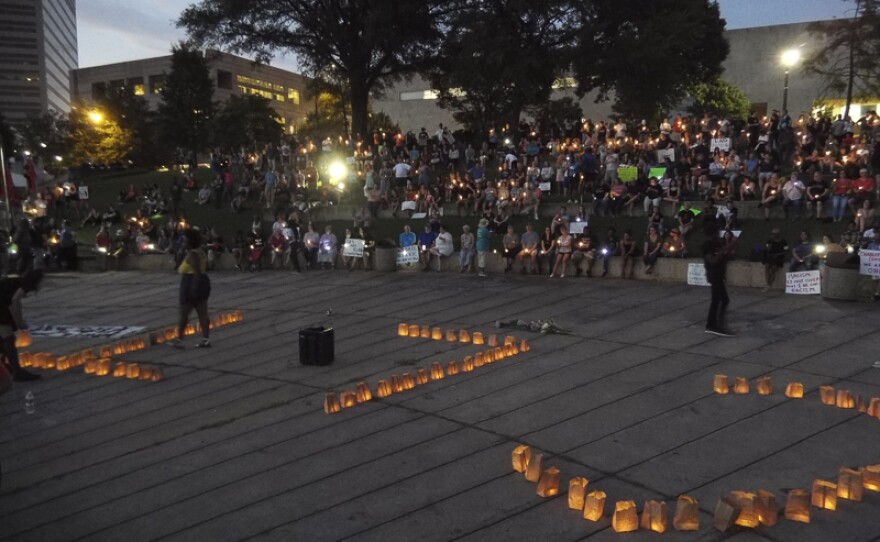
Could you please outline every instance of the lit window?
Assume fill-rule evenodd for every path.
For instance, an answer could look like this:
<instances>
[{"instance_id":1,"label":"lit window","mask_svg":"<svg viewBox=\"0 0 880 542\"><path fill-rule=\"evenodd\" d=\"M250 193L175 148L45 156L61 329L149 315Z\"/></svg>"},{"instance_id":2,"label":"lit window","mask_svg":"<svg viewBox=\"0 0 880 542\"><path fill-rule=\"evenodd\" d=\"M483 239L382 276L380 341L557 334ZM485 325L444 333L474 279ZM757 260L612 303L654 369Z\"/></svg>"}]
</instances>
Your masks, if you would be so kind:
<instances>
[{"instance_id":1,"label":"lit window","mask_svg":"<svg viewBox=\"0 0 880 542\"><path fill-rule=\"evenodd\" d=\"M287 95L288 100L294 104L299 106L300 100L300 95L298 89L288 88Z\"/></svg>"},{"instance_id":2,"label":"lit window","mask_svg":"<svg viewBox=\"0 0 880 542\"><path fill-rule=\"evenodd\" d=\"M276 101L283 102L285 101L285 99L284 95L280 94L274 94L274 98Z\"/></svg>"},{"instance_id":3,"label":"lit window","mask_svg":"<svg viewBox=\"0 0 880 542\"><path fill-rule=\"evenodd\" d=\"M145 93L145 88L143 83L137 83L133 85L133 94L136 96L143 96Z\"/></svg>"}]
</instances>

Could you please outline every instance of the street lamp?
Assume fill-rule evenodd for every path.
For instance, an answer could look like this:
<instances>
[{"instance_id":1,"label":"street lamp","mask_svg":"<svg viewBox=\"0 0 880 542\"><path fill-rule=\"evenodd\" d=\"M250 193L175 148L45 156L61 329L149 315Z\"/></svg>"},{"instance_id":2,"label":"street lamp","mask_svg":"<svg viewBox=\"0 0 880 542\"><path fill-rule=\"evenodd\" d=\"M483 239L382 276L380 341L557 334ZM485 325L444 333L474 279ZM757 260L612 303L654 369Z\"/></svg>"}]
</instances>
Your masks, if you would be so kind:
<instances>
[{"instance_id":1,"label":"street lamp","mask_svg":"<svg viewBox=\"0 0 880 542\"><path fill-rule=\"evenodd\" d=\"M790 69L796 65L800 60L801 54L799 49L788 49L782 53L781 60L785 69L784 76L784 84L783 103L782 107L783 111L787 111L787 106L789 83L789 75Z\"/></svg>"},{"instance_id":2,"label":"street lamp","mask_svg":"<svg viewBox=\"0 0 880 542\"><path fill-rule=\"evenodd\" d=\"M92 123L97 125L101 123L103 120L103 116L100 112L96 111L93 110L88 113L89 118Z\"/></svg>"}]
</instances>

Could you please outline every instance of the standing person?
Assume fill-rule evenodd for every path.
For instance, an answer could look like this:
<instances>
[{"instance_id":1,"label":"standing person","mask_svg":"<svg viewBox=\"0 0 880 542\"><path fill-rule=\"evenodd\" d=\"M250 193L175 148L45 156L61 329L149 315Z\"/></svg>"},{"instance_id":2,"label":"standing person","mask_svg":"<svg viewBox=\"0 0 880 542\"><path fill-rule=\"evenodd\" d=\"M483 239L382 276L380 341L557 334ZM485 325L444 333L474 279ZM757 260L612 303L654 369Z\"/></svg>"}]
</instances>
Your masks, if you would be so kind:
<instances>
[{"instance_id":1,"label":"standing person","mask_svg":"<svg viewBox=\"0 0 880 542\"><path fill-rule=\"evenodd\" d=\"M468 225L463 225L463 234L460 236L461 248L459 255L460 261L460 273L469 272L471 267L475 249L475 238Z\"/></svg>"},{"instance_id":2,"label":"standing person","mask_svg":"<svg viewBox=\"0 0 880 542\"><path fill-rule=\"evenodd\" d=\"M773 286L778 272L784 265L784 260L789 250L789 246L787 242L780 237L780 228L772 228L771 235L764 247L763 258L766 285L761 291L767 291Z\"/></svg>"},{"instance_id":3,"label":"standing person","mask_svg":"<svg viewBox=\"0 0 880 542\"><path fill-rule=\"evenodd\" d=\"M184 347L182 339L185 335L185 331L192 309L196 311L201 329L202 339L196 346L200 348L206 348L211 346L209 339L210 323L207 308L207 303L210 295L211 287L210 280L207 274L207 256L201 248L201 238L198 230L192 228L185 231L181 239L181 247L185 254L184 259L178 267L178 272L181 276L179 291L180 310L178 328L178 337L169 343L174 347L180 349Z\"/></svg>"},{"instance_id":4,"label":"standing person","mask_svg":"<svg viewBox=\"0 0 880 542\"><path fill-rule=\"evenodd\" d=\"M5 278L0 281L0 349L9 372L14 380L18 382L37 380L41 376L29 372L20 367L17 349L15 345L15 332L19 330L27 330L27 325L23 317L22 306L22 299L30 293L38 291L43 277L43 270L30 269L18 278Z\"/></svg>"},{"instance_id":5,"label":"standing person","mask_svg":"<svg viewBox=\"0 0 880 542\"><path fill-rule=\"evenodd\" d=\"M724 337L734 336L731 332L725 329L725 318L729 300L725 285L727 261L727 256L724 250L723 243L718 234L719 230L715 223L709 223L705 230L707 238L702 247L702 251L707 279L711 287L711 299L705 332Z\"/></svg>"},{"instance_id":6,"label":"standing person","mask_svg":"<svg viewBox=\"0 0 880 542\"><path fill-rule=\"evenodd\" d=\"M487 275L485 271L486 260L490 247L491 232L489 229L489 222L486 218L482 218L479 222L476 239L477 261L477 265L480 277L486 277Z\"/></svg>"}]
</instances>

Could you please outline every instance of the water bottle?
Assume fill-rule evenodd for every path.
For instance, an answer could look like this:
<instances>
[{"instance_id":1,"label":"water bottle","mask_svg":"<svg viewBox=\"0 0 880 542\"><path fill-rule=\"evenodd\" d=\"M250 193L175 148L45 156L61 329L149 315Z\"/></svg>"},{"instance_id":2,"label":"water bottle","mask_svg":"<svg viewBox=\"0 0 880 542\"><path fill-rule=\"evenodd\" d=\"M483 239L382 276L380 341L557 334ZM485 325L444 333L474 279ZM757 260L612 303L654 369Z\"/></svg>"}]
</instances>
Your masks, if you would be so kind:
<instances>
[{"instance_id":1,"label":"water bottle","mask_svg":"<svg viewBox=\"0 0 880 542\"><path fill-rule=\"evenodd\" d=\"M28 391L25 397L25 408L26 414L35 414L35 399L34 395L32 391Z\"/></svg>"}]
</instances>

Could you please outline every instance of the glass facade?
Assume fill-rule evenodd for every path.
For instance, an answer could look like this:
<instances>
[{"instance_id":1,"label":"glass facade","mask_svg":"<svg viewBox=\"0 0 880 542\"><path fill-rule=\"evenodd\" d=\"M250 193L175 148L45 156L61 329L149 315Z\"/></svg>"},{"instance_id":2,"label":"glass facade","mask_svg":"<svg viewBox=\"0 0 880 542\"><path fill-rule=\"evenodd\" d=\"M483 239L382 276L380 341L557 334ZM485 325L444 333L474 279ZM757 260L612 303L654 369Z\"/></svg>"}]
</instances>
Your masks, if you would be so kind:
<instances>
[{"instance_id":1,"label":"glass facade","mask_svg":"<svg viewBox=\"0 0 880 542\"><path fill-rule=\"evenodd\" d=\"M30 116L36 116L51 110L66 112L71 108L70 74L78 65L75 7L75 0L0 0L0 111L11 123L20 123Z\"/></svg>"}]
</instances>

